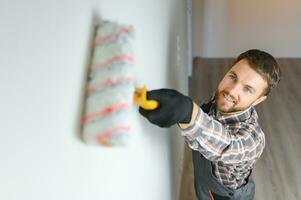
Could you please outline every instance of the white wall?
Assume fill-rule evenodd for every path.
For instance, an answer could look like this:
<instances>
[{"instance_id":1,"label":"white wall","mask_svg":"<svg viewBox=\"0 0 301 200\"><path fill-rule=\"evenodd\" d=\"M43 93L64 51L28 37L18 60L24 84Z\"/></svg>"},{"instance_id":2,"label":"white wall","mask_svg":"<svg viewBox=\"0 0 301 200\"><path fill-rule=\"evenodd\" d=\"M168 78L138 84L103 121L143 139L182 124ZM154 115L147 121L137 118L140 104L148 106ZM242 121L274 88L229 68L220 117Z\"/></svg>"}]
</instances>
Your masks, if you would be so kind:
<instances>
[{"instance_id":1,"label":"white wall","mask_svg":"<svg viewBox=\"0 0 301 200\"><path fill-rule=\"evenodd\" d=\"M220 1L218 0L193 0L193 27L193 55L204 57L234 57L246 50L253 48L258 48L269 52L276 57L301 57L301 28L300 24L301 12L301 1L297 0L289 0L285 1L279 0L251 0L253 1L229 0Z\"/></svg>"},{"instance_id":2,"label":"white wall","mask_svg":"<svg viewBox=\"0 0 301 200\"><path fill-rule=\"evenodd\" d=\"M0 7L0 112L0 199L11 200L27 199L36 200L81 200L85 199L94 200L140 199L147 200L158 200L177 199L182 158L183 142L177 129L162 129L151 125L135 111L131 144L124 148L103 148L84 145L79 138L79 123L83 96L85 76L89 55L93 23L96 16L131 24L135 27L135 36L134 48L136 60L135 65L138 81L147 84L150 89L165 87L173 87L187 94L186 68L182 67L185 62L185 2L181 0L174 1L146 0L129 0L125 1L109 0L81 0L77 1L65 0L30 0L26 1L8 0L0 0ZM175 44L178 37L181 49L175 50Z\"/></svg>"}]
</instances>

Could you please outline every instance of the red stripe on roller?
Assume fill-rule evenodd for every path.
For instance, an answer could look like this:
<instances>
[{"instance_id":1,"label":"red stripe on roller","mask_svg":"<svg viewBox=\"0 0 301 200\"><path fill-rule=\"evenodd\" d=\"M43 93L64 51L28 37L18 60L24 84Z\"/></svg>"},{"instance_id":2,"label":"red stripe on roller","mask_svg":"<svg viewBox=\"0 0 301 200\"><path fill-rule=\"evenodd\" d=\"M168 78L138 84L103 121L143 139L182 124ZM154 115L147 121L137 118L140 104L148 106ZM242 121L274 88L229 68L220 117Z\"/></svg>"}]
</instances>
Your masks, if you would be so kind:
<instances>
[{"instance_id":1,"label":"red stripe on roller","mask_svg":"<svg viewBox=\"0 0 301 200\"><path fill-rule=\"evenodd\" d=\"M125 132L129 132L130 130L130 126L115 126L117 127L113 127L113 128L101 133L96 136L97 141L101 143L102 145L107 146L111 146L111 144L109 144L107 140L115 133L120 131Z\"/></svg>"},{"instance_id":2,"label":"red stripe on roller","mask_svg":"<svg viewBox=\"0 0 301 200\"><path fill-rule=\"evenodd\" d=\"M209 193L211 200L214 200L214 198L211 191L209 189Z\"/></svg>"},{"instance_id":3,"label":"red stripe on roller","mask_svg":"<svg viewBox=\"0 0 301 200\"><path fill-rule=\"evenodd\" d=\"M110 59L103 63L95 64L92 65L92 69L97 68L103 68L107 67L114 62L117 62L125 60L129 62L129 63L133 63L134 59L134 57L126 54L122 54L122 55L117 56Z\"/></svg>"},{"instance_id":4,"label":"red stripe on roller","mask_svg":"<svg viewBox=\"0 0 301 200\"><path fill-rule=\"evenodd\" d=\"M130 27L126 28L122 28L117 34L113 34L102 36L96 39L93 45L94 48L99 45L100 45L109 40L113 40L117 39L120 35L124 34L128 34L130 29Z\"/></svg>"},{"instance_id":5,"label":"red stripe on roller","mask_svg":"<svg viewBox=\"0 0 301 200\"><path fill-rule=\"evenodd\" d=\"M104 81L101 83L96 84L89 87L87 89L88 94L92 93L100 89L104 89L113 86L111 85L121 84L125 82L130 82L134 80L134 77L130 76L126 77L121 77L118 79L114 81L113 81L110 79L108 79Z\"/></svg>"},{"instance_id":6,"label":"red stripe on roller","mask_svg":"<svg viewBox=\"0 0 301 200\"><path fill-rule=\"evenodd\" d=\"M131 105L133 104L127 103L118 103L116 104L115 104L111 106L105 108L97 112L89 114L84 117L83 122L84 124L90 121L95 119L100 116L105 116L122 109L127 109L131 108Z\"/></svg>"}]
</instances>

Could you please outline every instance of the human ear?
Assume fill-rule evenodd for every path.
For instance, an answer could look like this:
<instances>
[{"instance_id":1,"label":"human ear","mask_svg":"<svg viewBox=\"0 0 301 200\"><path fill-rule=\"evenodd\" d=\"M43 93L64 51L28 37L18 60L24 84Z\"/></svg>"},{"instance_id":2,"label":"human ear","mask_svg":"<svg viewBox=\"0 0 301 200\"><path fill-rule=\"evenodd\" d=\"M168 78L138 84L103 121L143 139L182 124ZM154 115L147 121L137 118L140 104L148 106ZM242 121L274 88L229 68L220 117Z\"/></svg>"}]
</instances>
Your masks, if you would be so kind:
<instances>
[{"instance_id":1,"label":"human ear","mask_svg":"<svg viewBox=\"0 0 301 200\"><path fill-rule=\"evenodd\" d=\"M252 106L255 106L260 103L267 99L267 95L266 97L265 95L260 97L252 103Z\"/></svg>"}]
</instances>

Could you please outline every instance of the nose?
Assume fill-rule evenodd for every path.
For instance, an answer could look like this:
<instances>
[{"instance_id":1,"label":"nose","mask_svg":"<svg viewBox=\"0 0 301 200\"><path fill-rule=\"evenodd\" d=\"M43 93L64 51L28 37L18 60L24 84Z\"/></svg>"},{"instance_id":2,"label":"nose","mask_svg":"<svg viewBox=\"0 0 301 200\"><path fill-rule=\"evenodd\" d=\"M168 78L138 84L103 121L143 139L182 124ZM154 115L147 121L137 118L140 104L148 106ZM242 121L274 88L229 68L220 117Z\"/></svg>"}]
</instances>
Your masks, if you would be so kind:
<instances>
[{"instance_id":1,"label":"nose","mask_svg":"<svg viewBox=\"0 0 301 200\"><path fill-rule=\"evenodd\" d=\"M239 97L239 93L240 87L238 84L233 84L228 90L230 96L236 100L237 101Z\"/></svg>"}]
</instances>

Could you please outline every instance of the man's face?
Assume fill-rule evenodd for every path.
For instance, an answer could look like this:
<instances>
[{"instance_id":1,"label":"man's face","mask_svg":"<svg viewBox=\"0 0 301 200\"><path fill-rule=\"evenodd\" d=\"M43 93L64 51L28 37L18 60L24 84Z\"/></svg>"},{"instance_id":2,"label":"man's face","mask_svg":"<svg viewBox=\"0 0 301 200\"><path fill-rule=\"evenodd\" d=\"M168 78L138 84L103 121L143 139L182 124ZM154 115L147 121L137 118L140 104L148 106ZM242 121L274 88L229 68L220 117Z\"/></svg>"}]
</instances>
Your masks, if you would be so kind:
<instances>
[{"instance_id":1,"label":"man's face","mask_svg":"<svg viewBox=\"0 0 301 200\"><path fill-rule=\"evenodd\" d=\"M262 95L267 86L267 82L262 78L260 74L253 70L246 59L242 59L233 66L226 74L222 80L219 84L215 96L216 101L217 109L224 114L232 114L237 112L242 111L250 107L250 106L254 106L266 99L266 96Z\"/></svg>"}]
</instances>

